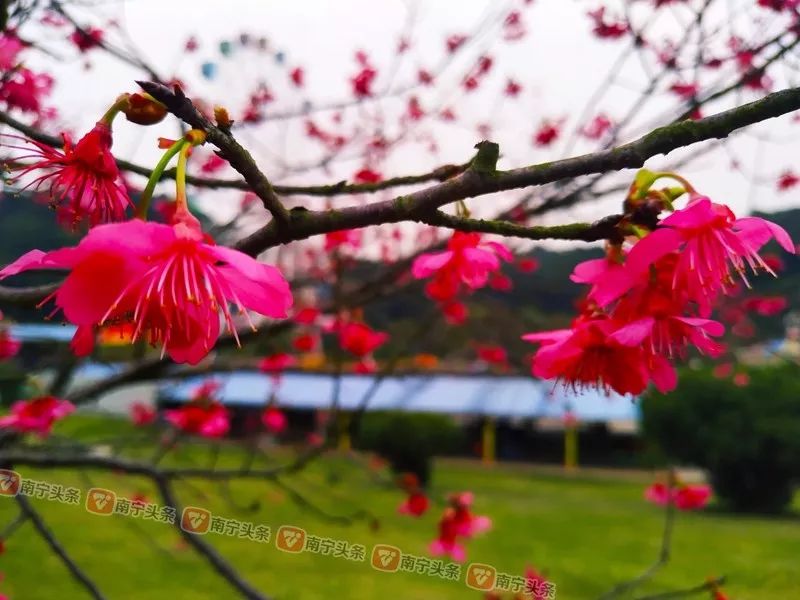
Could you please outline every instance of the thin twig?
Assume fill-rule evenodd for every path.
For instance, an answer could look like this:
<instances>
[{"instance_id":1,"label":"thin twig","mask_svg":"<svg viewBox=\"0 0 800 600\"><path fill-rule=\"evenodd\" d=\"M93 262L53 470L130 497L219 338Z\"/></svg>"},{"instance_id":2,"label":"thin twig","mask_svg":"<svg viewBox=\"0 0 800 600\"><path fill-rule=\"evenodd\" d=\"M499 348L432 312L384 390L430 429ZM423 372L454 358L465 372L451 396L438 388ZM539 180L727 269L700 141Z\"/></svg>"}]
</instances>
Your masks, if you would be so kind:
<instances>
[{"instance_id":1,"label":"thin twig","mask_svg":"<svg viewBox=\"0 0 800 600\"><path fill-rule=\"evenodd\" d=\"M183 538L200 554L205 558L214 569L221 576L245 598L252 600L269 600L269 597L257 590L240 576L234 568L209 544L204 541L199 535L187 532L181 526L178 518L174 524ZM173 492L169 481L161 475L157 475L153 478L166 505L173 507L179 516L182 512L176 497Z\"/></svg>"},{"instance_id":2,"label":"thin twig","mask_svg":"<svg viewBox=\"0 0 800 600\"><path fill-rule=\"evenodd\" d=\"M15 498L20 508L25 515L31 522L33 526L54 553L61 560L72 575L87 591L94 600L105 600L105 596L101 593L95 583L80 569L46 525L41 517L33 507L25 496L18 494Z\"/></svg>"},{"instance_id":3,"label":"thin twig","mask_svg":"<svg viewBox=\"0 0 800 600\"><path fill-rule=\"evenodd\" d=\"M675 504L672 499L672 491L675 484L675 476L674 469L671 468L668 473L667 492L667 502L665 508L664 528L662 535L660 552L655 562L642 573L633 579L620 583L601 596L598 600L610 600L634 589L654 576L656 572L669 562L671 549L671 544L675 513Z\"/></svg>"},{"instance_id":4,"label":"thin twig","mask_svg":"<svg viewBox=\"0 0 800 600\"><path fill-rule=\"evenodd\" d=\"M692 596L712 591L725 582L726 577L722 576L708 581L703 584L688 588L638 597L636 600L665 600Z\"/></svg>"}]
</instances>

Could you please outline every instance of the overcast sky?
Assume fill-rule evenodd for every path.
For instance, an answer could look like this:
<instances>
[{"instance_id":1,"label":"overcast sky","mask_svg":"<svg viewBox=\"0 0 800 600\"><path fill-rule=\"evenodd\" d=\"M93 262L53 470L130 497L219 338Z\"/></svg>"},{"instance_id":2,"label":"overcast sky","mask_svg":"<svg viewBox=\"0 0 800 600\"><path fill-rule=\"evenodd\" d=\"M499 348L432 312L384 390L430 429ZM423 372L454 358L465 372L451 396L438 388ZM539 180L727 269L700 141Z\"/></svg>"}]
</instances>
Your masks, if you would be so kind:
<instances>
[{"instance_id":1,"label":"overcast sky","mask_svg":"<svg viewBox=\"0 0 800 600\"><path fill-rule=\"evenodd\" d=\"M396 87L415 80L418 67L434 69L444 57L444 38L452 33L470 33L480 22L495 21L523 2L488 0L432 1L398 0L295 0L291 2L243 0L133 0L75 13L100 26L112 17L151 64L164 76L176 75L188 83L190 91L238 110L255 82L264 79L278 98L270 109L279 113L307 102L327 103L352 99L348 80L357 70L353 56L357 49L364 49L380 72L376 90L388 85L393 65L398 67L390 81ZM598 42L589 37L590 22L584 13L596 3L577 0L536 0L522 11L529 34L518 42L503 41L499 26L490 27L443 73L439 86L418 91L423 108L452 106L462 119L462 124L419 128L420 141L411 141L393 154L382 169L387 176L422 172L447 162L462 162L473 153L472 145L481 138L474 125L484 122L492 125L491 138L501 144L504 168L551 160L593 148L585 143L566 144L591 95L626 48L628 42ZM782 169L796 166L798 126L788 117L757 127L736 139L731 152L717 151L685 171L700 190L742 212L751 209L776 209L800 204L800 190L777 195L773 180ZM132 80L142 75L99 52L90 54L91 69L71 47L63 49L64 60L55 67L59 82L54 99L64 119L78 130L87 128L119 92L133 89ZM247 130L239 134L275 181L306 184L347 179L361 166L360 157L334 163L329 172L318 170L287 176L279 163L307 165L323 155L321 148L305 139L302 118ZM158 135L175 136L175 123L163 123L146 131L124 123L115 133L117 154L144 163L153 163L159 154L153 141ZM645 81L641 63L634 56L626 62L620 79L589 113L602 110L614 117L622 116ZM477 93L465 95L458 84L469 65L483 52L492 55L496 65ZM563 140L550 148L533 148L530 137L543 117L568 119ZM689 14L671 7L650 30L660 39L677 39ZM576 218L591 219L618 209L618 198L549 217L549 222ZM639 130L675 102L663 88L644 111ZM346 112L342 129L350 131L375 117L374 107ZM239 201L228 193L205 199L212 212L225 217ZM237 40L242 32L269 38L270 51L265 53L242 47ZM390 134L406 99L381 102ZM303 65L308 83L301 92L288 85L287 69ZM525 89L517 100L505 99L500 91L509 75L520 81ZM766 178L761 186L731 168L732 157ZM410 32L412 49L395 65L397 41L404 31ZM771 26L757 12L738 27L739 32ZM190 34L197 35L202 46L195 54L184 53L184 43ZM200 74L202 62L215 63L216 75L209 81ZM794 73L784 69L774 75L780 88L790 83ZM330 112L313 116L323 127L334 127ZM220 54L219 41L233 41L230 57ZM431 135L439 147L436 156L426 150ZM478 210L494 200L486 198L470 202ZM653 159L648 166L659 168L664 159ZM282 66L275 60L276 51L285 56ZM121 42L119 34L111 31L108 38ZM755 99L753 94L743 94L737 100ZM732 0L725 5L734 9L739 2ZM725 26L737 30L736 20Z\"/></svg>"}]
</instances>

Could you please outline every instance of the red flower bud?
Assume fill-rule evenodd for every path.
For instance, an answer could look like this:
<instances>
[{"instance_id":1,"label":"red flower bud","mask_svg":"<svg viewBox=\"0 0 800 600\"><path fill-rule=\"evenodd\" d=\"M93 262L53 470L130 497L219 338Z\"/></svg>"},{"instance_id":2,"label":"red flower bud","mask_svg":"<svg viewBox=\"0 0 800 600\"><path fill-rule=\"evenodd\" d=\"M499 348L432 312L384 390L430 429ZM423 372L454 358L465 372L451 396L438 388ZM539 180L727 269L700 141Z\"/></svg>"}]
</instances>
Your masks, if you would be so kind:
<instances>
[{"instance_id":1,"label":"red flower bud","mask_svg":"<svg viewBox=\"0 0 800 600\"><path fill-rule=\"evenodd\" d=\"M134 93L129 96L128 106L122 110L128 121L141 125L152 125L158 123L164 119L168 112L165 106L147 94Z\"/></svg>"}]
</instances>

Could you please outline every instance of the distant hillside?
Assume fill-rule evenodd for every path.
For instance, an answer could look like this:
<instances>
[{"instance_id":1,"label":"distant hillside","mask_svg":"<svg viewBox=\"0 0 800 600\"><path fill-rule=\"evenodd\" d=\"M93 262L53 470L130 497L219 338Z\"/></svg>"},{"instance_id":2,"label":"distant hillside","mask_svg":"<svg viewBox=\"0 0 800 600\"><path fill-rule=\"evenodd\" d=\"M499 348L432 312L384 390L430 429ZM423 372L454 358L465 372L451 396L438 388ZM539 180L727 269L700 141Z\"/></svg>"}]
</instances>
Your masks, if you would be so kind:
<instances>
[{"instance_id":1,"label":"distant hillside","mask_svg":"<svg viewBox=\"0 0 800 600\"><path fill-rule=\"evenodd\" d=\"M34 200L30 194L16 194L0 193L0 265L6 265L31 249L51 250L65 246L74 245L80 238L80 233L71 234L56 224L54 211L44 202ZM13 285L33 285L52 281L52 275L45 273L27 273L14 278ZM17 320L35 320L41 318L42 313L33 309L23 309L16 307L4 308L5 312ZM205 223L209 223L207 218L201 212L197 216Z\"/></svg>"},{"instance_id":2,"label":"distant hillside","mask_svg":"<svg viewBox=\"0 0 800 600\"><path fill-rule=\"evenodd\" d=\"M567 276L578 262L601 255L599 249L578 248L560 253L537 248L528 255L541 263L539 270L531 274L522 273L512 266L503 268L513 281L513 289L509 292L498 292L488 289L479 291L466 301L474 318L464 327L449 327L439 321L435 327L426 328L403 349L404 354L423 352L445 353L469 359L474 357L473 342L500 343L507 347L514 356L523 356L532 350L532 346L521 341L519 335L527 331L557 328L567 325L574 314L574 305L584 288L571 282ZM0 264L7 264L32 248L47 250L75 243L77 236L69 234L55 225L51 209L24 196L0 196ZM368 320L374 327L391 331L395 339L403 339L421 328L420 322L432 311L432 304L422 293L421 285L418 281L407 292L373 303L367 311ZM800 259L787 254L771 243L770 249L782 258L786 268L778 279L765 275L750 278L757 293L770 295L777 294L786 296L793 308L800 309ZM800 241L800 208L767 215L770 219L786 228L796 241ZM362 261L350 273L366 282L378 276L384 266ZM759 337L774 337L783 334L781 319L763 319L758 328ZM17 320L40 320L43 311L11 307L6 311ZM15 279L14 285L41 283L52 280L51 275L32 273Z\"/></svg>"}]
</instances>

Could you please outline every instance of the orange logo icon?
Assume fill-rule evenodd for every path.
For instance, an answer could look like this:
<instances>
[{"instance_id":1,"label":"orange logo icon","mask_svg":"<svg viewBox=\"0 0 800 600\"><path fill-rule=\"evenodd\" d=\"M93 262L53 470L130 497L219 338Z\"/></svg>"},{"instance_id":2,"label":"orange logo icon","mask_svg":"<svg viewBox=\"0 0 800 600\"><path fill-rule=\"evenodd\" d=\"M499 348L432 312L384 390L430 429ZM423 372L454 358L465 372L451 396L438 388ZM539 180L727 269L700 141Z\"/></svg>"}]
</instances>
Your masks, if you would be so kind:
<instances>
[{"instance_id":1,"label":"orange logo icon","mask_svg":"<svg viewBox=\"0 0 800 600\"><path fill-rule=\"evenodd\" d=\"M21 482L21 477L16 471L0 469L0 495L15 496L18 494Z\"/></svg>"},{"instance_id":2,"label":"orange logo icon","mask_svg":"<svg viewBox=\"0 0 800 600\"><path fill-rule=\"evenodd\" d=\"M481 591L489 591L493 589L495 585L496 577L497 572L495 568L489 565L477 563L473 563L468 566L466 577L466 582L467 586L473 589Z\"/></svg>"},{"instance_id":3,"label":"orange logo icon","mask_svg":"<svg viewBox=\"0 0 800 600\"><path fill-rule=\"evenodd\" d=\"M89 512L100 515L110 515L113 511L115 505L116 495L113 491L101 488L92 488L88 490L86 498L86 508Z\"/></svg>"},{"instance_id":4,"label":"orange logo icon","mask_svg":"<svg viewBox=\"0 0 800 600\"><path fill-rule=\"evenodd\" d=\"M205 534L209 530L211 519L211 513L207 510L196 507L185 507L182 513L181 522L181 529L187 532L197 534Z\"/></svg>"},{"instance_id":5,"label":"orange logo icon","mask_svg":"<svg viewBox=\"0 0 800 600\"><path fill-rule=\"evenodd\" d=\"M275 539L277 548L285 552L296 553L302 552L304 545L306 534L305 530L292 526L281 526L278 531Z\"/></svg>"},{"instance_id":6,"label":"orange logo icon","mask_svg":"<svg viewBox=\"0 0 800 600\"><path fill-rule=\"evenodd\" d=\"M398 570L401 560L402 553L399 548L392 546L379 544L373 547L371 561L372 567L380 571L393 572Z\"/></svg>"}]
</instances>

